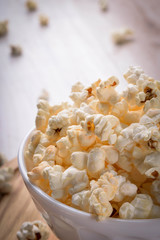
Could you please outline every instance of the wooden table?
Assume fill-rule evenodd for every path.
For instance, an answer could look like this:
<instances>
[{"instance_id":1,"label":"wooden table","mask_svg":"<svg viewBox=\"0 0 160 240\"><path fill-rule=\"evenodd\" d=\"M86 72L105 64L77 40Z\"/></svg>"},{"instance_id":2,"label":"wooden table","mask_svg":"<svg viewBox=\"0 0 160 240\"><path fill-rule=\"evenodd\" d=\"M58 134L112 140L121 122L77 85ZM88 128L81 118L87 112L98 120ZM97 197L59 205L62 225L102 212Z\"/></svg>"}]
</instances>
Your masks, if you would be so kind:
<instances>
[{"instance_id":1,"label":"wooden table","mask_svg":"<svg viewBox=\"0 0 160 240\"><path fill-rule=\"evenodd\" d=\"M77 81L82 81L85 85L95 81L100 77L103 80L109 76L115 74L121 79L122 89L125 85L122 74L130 64L142 66L146 73L158 79L160 74L160 0L108 0L108 11L104 12L101 11L97 0L37 0L38 4L38 10L30 14L25 7L25 0L0 0L0 20L9 19L9 31L7 36L0 39L0 152L3 152L10 160L16 155L20 142L29 129L33 127L36 113L36 104L38 96L42 88L46 88L50 92L52 104L66 100L68 100L71 85ZM134 41L120 46L113 45L110 34L112 30L125 26L132 28L135 32ZM23 49L23 55L20 57L10 57L9 44L20 44ZM48 27L40 27L38 17L41 12L50 17L50 22Z\"/></svg>"},{"instance_id":2,"label":"wooden table","mask_svg":"<svg viewBox=\"0 0 160 240\"><path fill-rule=\"evenodd\" d=\"M4 196L0 201L0 240L17 240L16 233L20 228L23 222L27 221L31 221L38 220L44 221L40 214L36 208L25 186L21 176L19 172L16 158L8 163L4 166L3 167L7 166L11 167L15 170L15 174L12 180L11 181L12 186L12 190L10 194ZM48 240L58 240L58 238L50 231L50 235Z\"/></svg>"}]
</instances>

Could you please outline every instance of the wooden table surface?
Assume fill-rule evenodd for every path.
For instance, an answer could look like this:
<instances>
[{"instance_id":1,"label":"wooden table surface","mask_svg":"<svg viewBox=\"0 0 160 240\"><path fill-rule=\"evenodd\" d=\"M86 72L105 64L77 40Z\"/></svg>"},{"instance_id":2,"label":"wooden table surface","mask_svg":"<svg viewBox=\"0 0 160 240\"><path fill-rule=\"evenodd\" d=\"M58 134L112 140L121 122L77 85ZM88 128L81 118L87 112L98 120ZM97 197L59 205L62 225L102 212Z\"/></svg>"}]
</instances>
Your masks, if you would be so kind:
<instances>
[{"instance_id":1,"label":"wooden table surface","mask_svg":"<svg viewBox=\"0 0 160 240\"><path fill-rule=\"evenodd\" d=\"M3 167L7 166L13 168L15 172L15 174L13 178L10 182L12 185L12 190L10 194L3 196L3 197L0 201L0 240L17 240L16 234L17 232L20 228L23 222L28 221L40 220L44 222L47 224L41 216L37 209L36 208L30 195L25 186L21 176L18 169L17 159L13 159L13 160L9 162L4 166ZM58 240L58 239L51 231L48 226L48 228L48 229L50 233L49 238L48 240Z\"/></svg>"},{"instance_id":2,"label":"wooden table surface","mask_svg":"<svg viewBox=\"0 0 160 240\"><path fill-rule=\"evenodd\" d=\"M122 75L129 65L140 65L150 75L158 79L160 75L160 0L108 0L108 11L104 12L100 10L98 0L37 0L39 9L35 12L29 13L25 7L25 0L0 0L0 20L9 19L9 30L8 35L0 38L0 151L10 159L16 156L20 142L29 129L33 126L36 113L36 105L37 99L42 88L46 88L50 92L52 104L66 100L68 100L71 85L77 81L81 81L86 85L100 78L105 79L109 76L115 74L119 77L123 88L125 85ZM120 46L113 45L110 34L113 29L126 26L131 28L135 31L134 41ZM18 44L22 46L23 50L23 55L19 57L10 57L9 44ZM46 14L49 18L50 22L48 27L40 27L38 18L40 13Z\"/></svg>"}]
</instances>

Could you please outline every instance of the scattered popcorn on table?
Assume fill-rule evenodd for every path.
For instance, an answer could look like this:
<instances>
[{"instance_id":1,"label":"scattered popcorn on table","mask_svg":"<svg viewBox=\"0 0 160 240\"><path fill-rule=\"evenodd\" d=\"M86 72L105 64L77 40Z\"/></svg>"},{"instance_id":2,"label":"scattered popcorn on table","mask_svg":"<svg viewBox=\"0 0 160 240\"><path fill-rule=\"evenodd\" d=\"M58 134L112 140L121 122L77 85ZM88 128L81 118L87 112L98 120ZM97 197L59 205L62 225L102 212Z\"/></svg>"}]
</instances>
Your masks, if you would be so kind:
<instances>
[{"instance_id":1,"label":"scattered popcorn on table","mask_svg":"<svg viewBox=\"0 0 160 240\"><path fill-rule=\"evenodd\" d=\"M39 17L40 25L43 26L47 26L49 23L49 18L48 17L44 15L40 15Z\"/></svg>"},{"instance_id":2,"label":"scattered popcorn on table","mask_svg":"<svg viewBox=\"0 0 160 240\"><path fill-rule=\"evenodd\" d=\"M46 225L43 222L39 221L35 221L31 222L24 222L21 227L19 231L17 232L17 236L18 240L26 240L30 239L35 240L47 240L49 237L49 232Z\"/></svg>"},{"instance_id":3,"label":"scattered popcorn on table","mask_svg":"<svg viewBox=\"0 0 160 240\"><path fill-rule=\"evenodd\" d=\"M119 29L112 32L112 38L115 44L122 44L128 41L133 40L133 31L129 28L121 28L123 29Z\"/></svg>"},{"instance_id":4,"label":"scattered popcorn on table","mask_svg":"<svg viewBox=\"0 0 160 240\"><path fill-rule=\"evenodd\" d=\"M37 3L33 0L27 0L26 3L26 7L27 7L29 11L35 11L37 8Z\"/></svg>"},{"instance_id":5,"label":"scattered popcorn on table","mask_svg":"<svg viewBox=\"0 0 160 240\"><path fill-rule=\"evenodd\" d=\"M128 85L121 94L116 89L119 83L117 77L113 76L104 81L99 80L87 87L84 86L79 82L73 85L70 97L73 101L73 106L67 103L63 103L59 105L51 106L46 99L40 99L37 106L38 110L36 121L36 130L33 131L25 151L26 160L28 164L28 176L31 182L39 187L47 194L63 203L83 211L96 215L98 220L103 220L110 217L129 219L140 218L155 218L160 217L160 125L160 86L159 82L148 76L144 72L140 67L134 67L132 65L124 75Z\"/></svg>"},{"instance_id":6,"label":"scattered popcorn on table","mask_svg":"<svg viewBox=\"0 0 160 240\"><path fill-rule=\"evenodd\" d=\"M22 53L22 48L18 45L12 45L10 46L11 50L11 55L14 56L20 56Z\"/></svg>"},{"instance_id":7,"label":"scattered popcorn on table","mask_svg":"<svg viewBox=\"0 0 160 240\"><path fill-rule=\"evenodd\" d=\"M1 168L0 171L0 195L6 194L10 193L10 192L12 188L11 184L8 182L14 175L14 170L11 168L7 167L5 168Z\"/></svg>"},{"instance_id":8,"label":"scattered popcorn on table","mask_svg":"<svg viewBox=\"0 0 160 240\"><path fill-rule=\"evenodd\" d=\"M8 30L8 22L6 19L5 21L1 21L0 24L0 37L1 37L7 34Z\"/></svg>"}]
</instances>

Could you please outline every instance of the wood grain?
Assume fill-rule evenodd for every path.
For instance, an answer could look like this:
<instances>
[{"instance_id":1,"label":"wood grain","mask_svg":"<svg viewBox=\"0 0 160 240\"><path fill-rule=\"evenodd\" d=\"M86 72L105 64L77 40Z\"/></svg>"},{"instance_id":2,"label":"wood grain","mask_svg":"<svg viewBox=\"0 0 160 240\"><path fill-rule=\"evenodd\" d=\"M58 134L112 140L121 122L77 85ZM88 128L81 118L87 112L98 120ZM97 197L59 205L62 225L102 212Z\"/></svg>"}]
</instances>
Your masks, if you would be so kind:
<instances>
[{"instance_id":1,"label":"wood grain","mask_svg":"<svg viewBox=\"0 0 160 240\"><path fill-rule=\"evenodd\" d=\"M160 74L160 0L108 0L108 11L104 12L101 11L97 0L37 0L38 8L36 12L29 13L25 6L25 0L0 0L0 20L9 19L9 32L4 38L0 38L0 147L0 152L3 152L11 160L17 153L18 148L22 139L33 126L36 113L36 102L42 88L46 88L49 92L51 96L51 104L67 100L70 92L71 85L77 81L81 81L86 85L100 78L105 79L109 76L115 74L119 77L123 88L125 85L122 75L129 65L140 65L146 73L158 79ZM111 39L111 31L123 26L132 28L135 33L133 42L119 46L114 45ZM23 52L22 56L15 58L10 55L9 44L18 44L22 46ZM40 27L38 18L40 13L46 14L50 20L49 27Z\"/></svg>"},{"instance_id":2,"label":"wood grain","mask_svg":"<svg viewBox=\"0 0 160 240\"><path fill-rule=\"evenodd\" d=\"M11 181L12 187L13 185L12 191L10 194L6 195L1 199L0 204L0 240L15 240L17 239L16 234L23 222L27 221L31 221L38 220L44 221L40 214L36 208L24 184L21 176L19 172L17 163L17 159L15 159L2 166L4 167L6 166L11 167L15 170L15 174L13 179ZM49 230L50 231L50 235L49 240L58 240L58 238Z\"/></svg>"}]
</instances>

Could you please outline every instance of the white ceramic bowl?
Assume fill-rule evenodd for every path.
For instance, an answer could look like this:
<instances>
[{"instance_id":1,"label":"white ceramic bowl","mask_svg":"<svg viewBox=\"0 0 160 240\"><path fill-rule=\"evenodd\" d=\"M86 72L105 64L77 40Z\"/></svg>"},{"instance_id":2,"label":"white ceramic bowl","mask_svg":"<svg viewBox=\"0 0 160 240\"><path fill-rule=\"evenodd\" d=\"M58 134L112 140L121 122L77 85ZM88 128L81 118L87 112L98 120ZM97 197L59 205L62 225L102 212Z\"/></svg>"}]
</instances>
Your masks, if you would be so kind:
<instances>
[{"instance_id":1,"label":"white ceramic bowl","mask_svg":"<svg viewBox=\"0 0 160 240\"><path fill-rule=\"evenodd\" d=\"M31 183L28 178L27 173L24 157L24 148L29 138L31 130L24 139L21 145L19 150L18 157L19 169L27 188L30 193L33 200L36 206L43 216L54 233L62 240L160 240L160 219L132 220L123 220L119 219L109 218L105 221L99 222L90 214L75 209L59 202L50 197L39 188Z\"/></svg>"}]
</instances>

